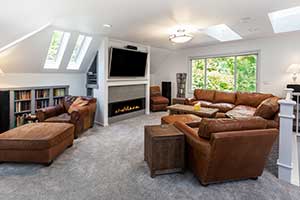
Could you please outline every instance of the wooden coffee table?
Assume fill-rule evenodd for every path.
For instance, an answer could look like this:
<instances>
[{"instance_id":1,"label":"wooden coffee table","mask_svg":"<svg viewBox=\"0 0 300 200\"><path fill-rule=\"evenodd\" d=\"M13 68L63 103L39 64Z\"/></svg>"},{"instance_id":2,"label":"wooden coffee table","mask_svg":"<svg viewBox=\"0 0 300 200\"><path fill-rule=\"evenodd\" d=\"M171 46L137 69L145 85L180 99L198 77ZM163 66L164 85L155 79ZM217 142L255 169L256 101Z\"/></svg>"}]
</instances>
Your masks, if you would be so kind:
<instances>
[{"instance_id":1,"label":"wooden coffee table","mask_svg":"<svg viewBox=\"0 0 300 200\"><path fill-rule=\"evenodd\" d=\"M152 126L145 126L144 151L144 159L148 164L151 174L152 179L157 175L169 173L180 172L184 172L184 157L185 141L184 134L177 129L172 125L156 125Z\"/></svg>"},{"instance_id":2,"label":"wooden coffee table","mask_svg":"<svg viewBox=\"0 0 300 200\"><path fill-rule=\"evenodd\" d=\"M210 108L201 107L199 111L195 111L193 106L187 105L176 104L174 105L168 106L167 108L169 111L170 115L173 114L192 114L196 115L200 117L209 118L214 118L219 110L220 109Z\"/></svg>"}]
</instances>

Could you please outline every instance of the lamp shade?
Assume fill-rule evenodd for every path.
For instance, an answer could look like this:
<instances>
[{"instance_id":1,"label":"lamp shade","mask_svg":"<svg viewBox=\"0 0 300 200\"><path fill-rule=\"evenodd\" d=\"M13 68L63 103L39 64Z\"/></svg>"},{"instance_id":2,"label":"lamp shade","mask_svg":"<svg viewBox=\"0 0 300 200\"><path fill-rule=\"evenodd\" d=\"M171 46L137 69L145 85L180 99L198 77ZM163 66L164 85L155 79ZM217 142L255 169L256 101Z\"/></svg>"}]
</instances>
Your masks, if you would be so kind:
<instances>
[{"instance_id":1,"label":"lamp shade","mask_svg":"<svg viewBox=\"0 0 300 200\"><path fill-rule=\"evenodd\" d=\"M300 64L292 64L292 66L291 64L287 70L288 73L300 73Z\"/></svg>"}]
</instances>

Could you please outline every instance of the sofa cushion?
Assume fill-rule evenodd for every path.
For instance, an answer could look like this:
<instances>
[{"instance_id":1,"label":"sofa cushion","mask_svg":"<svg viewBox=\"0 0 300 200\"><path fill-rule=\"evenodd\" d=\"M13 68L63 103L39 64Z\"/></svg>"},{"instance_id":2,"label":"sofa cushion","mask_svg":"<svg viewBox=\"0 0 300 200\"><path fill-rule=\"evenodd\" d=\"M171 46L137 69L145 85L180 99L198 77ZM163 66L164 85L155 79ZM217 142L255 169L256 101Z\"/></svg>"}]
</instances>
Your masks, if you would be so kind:
<instances>
[{"instance_id":1,"label":"sofa cushion","mask_svg":"<svg viewBox=\"0 0 300 200\"><path fill-rule=\"evenodd\" d=\"M254 116L258 116L262 117L266 119L272 119L276 113L277 113L279 109L279 105L278 102L279 98L277 97L272 97L263 101L257 108L254 114Z\"/></svg>"},{"instance_id":2,"label":"sofa cushion","mask_svg":"<svg viewBox=\"0 0 300 200\"><path fill-rule=\"evenodd\" d=\"M235 131L251 130L258 129L264 129L268 126L266 120L260 117L250 117L252 118L231 119L215 119L203 118L201 122L200 123L198 133L199 137L205 138L208 139L210 138L212 133L222 132Z\"/></svg>"},{"instance_id":3,"label":"sofa cushion","mask_svg":"<svg viewBox=\"0 0 300 200\"><path fill-rule=\"evenodd\" d=\"M163 116L161 119L161 124L173 124L177 121L183 122L184 123L192 127L198 127L201 120L201 118L195 115L191 114L180 114L178 115L173 115Z\"/></svg>"},{"instance_id":4,"label":"sofa cushion","mask_svg":"<svg viewBox=\"0 0 300 200\"><path fill-rule=\"evenodd\" d=\"M214 101L216 103L227 103L234 104L236 100L236 93L231 92L227 92L217 91L215 92Z\"/></svg>"},{"instance_id":5,"label":"sofa cushion","mask_svg":"<svg viewBox=\"0 0 300 200\"><path fill-rule=\"evenodd\" d=\"M49 118L44 121L46 122L50 122L65 123L70 123L71 121L71 115L67 113L63 113L63 114Z\"/></svg>"},{"instance_id":6,"label":"sofa cushion","mask_svg":"<svg viewBox=\"0 0 300 200\"><path fill-rule=\"evenodd\" d=\"M255 110L256 112L256 108L249 106L241 105L239 105L235 107L231 110L227 112L226 111L226 116L230 118L241 118L245 117L254 116Z\"/></svg>"},{"instance_id":7,"label":"sofa cushion","mask_svg":"<svg viewBox=\"0 0 300 200\"><path fill-rule=\"evenodd\" d=\"M162 96L154 96L150 98L151 102L151 104L168 104L169 102L170 101L166 98Z\"/></svg>"},{"instance_id":8,"label":"sofa cushion","mask_svg":"<svg viewBox=\"0 0 300 200\"><path fill-rule=\"evenodd\" d=\"M234 108L235 106L234 104L228 103L215 103L211 104L207 107L211 108L215 108L219 109L219 111L224 113Z\"/></svg>"},{"instance_id":9,"label":"sofa cushion","mask_svg":"<svg viewBox=\"0 0 300 200\"><path fill-rule=\"evenodd\" d=\"M198 100L202 100L206 101L213 102L214 100L215 91L213 90L196 89L195 89L194 93L194 97Z\"/></svg>"},{"instance_id":10,"label":"sofa cushion","mask_svg":"<svg viewBox=\"0 0 300 200\"><path fill-rule=\"evenodd\" d=\"M66 96L64 99L63 104L66 111L66 113L69 109L69 108L72 104L77 98L77 96Z\"/></svg>"},{"instance_id":11,"label":"sofa cushion","mask_svg":"<svg viewBox=\"0 0 300 200\"><path fill-rule=\"evenodd\" d=\"M237 97L235 105L245 105L249 106L254 107L256 108L262 101L273 96L272 94L253 93L252 93L244 92L237 92L236 97Z\"/></svg>"},{"instance_id":12,"label":"sofa cushion","mask_svg":"<svg viewBox=\"0 0 300 200\"><path fill-rule=\"evenodd\" d=\"M12 129L4 133L0 134L0 149L4 149L9 150L9 149L18 150L41 150L50 148L58 144L68 137L74 134L74 127L72 124L60 123L32 123Z\"/></svg>"}]
</instances>

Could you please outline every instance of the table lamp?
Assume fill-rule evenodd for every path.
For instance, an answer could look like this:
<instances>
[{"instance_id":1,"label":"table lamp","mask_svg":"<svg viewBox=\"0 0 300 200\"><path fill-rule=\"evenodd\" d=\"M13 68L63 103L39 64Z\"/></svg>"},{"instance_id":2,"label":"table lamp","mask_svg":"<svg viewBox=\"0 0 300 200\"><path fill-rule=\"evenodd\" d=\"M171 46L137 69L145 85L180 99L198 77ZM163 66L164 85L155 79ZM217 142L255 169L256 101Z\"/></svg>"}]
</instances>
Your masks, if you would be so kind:
<instances>
[{"instance_id":1,"label":"table lamp","mask_svg":"<svg viewBox=\"0 0 300 200\"><path fill-rule=\"evenodd\" d=\"M297 74L300 73L300 64L292 64L292 66L291 64L287 70L288 73L292 73L293 74L292 78L295 83L297 79Z\"/></svg>"}]
</instances>

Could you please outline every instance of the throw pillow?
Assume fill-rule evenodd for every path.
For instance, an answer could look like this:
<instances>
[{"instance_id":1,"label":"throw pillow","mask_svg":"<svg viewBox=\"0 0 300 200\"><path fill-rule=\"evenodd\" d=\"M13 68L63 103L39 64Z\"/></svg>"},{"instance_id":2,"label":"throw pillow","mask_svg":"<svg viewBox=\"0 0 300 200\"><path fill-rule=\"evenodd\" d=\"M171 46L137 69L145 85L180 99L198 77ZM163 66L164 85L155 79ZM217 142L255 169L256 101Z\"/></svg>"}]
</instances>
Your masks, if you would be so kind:
<instances>
[{"instance_id":1,"label":"throw pillow","mask_svg":"<svg viewBox=\"0 0 300 200\"><path fill-rule=\"evenodd\" d=\"M273 116L278 112L279 108L278 102L279 98L277 97L272 97L263 101L257 108L254 114L254 116L259 116L266 119L272 119Z\"/></svg>"},{"instance_id":2,"label":"throw pillow","mask_svg":"<svg viewBox=\"0 0 300 200\"><path fill-rule=\"evenodd\" d=\"M84 100L80 97L78 97L71 105L68 110L69 115L70 114L74 111L79 109L81 107L88 105L89 102L86 100Z\"/></svg>"}]
</instances>

